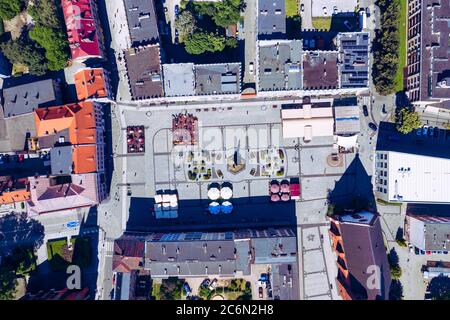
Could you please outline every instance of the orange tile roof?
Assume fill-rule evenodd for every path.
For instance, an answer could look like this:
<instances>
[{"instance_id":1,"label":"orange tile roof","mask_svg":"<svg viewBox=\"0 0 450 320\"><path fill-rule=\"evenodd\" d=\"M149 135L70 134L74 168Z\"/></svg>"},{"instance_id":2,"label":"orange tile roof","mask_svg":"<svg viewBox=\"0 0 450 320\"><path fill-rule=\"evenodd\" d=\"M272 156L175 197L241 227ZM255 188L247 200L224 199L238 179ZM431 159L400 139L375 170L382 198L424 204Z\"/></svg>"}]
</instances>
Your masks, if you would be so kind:
<instances>
[{"instance_id":1,"label":"orange tile roof","mask_svg":"<svg viewBox=\"0 0 450 320\"><path fill-rule=\"evenodd\" d=\"M102 68L86 68L80 70L74 74L75 83L77 94L78 100L82 100L93 97L107 97L107 92L104 75L104 72Z\"/></svg>"},{"instance_id":2,"label":"orange tile roof","mask_svg":"<svg viewBox=\"0 0 450 320\"><path fill-rule=\"evenodd\" d=\"M30 191L24 189L22 190L17 190L9 192L3 192L0 196L0 204L8 204L16 202L20 202L25 201L29 199L31 195Z\"/></svg>"},{"instance_id":3,"label":"orange tile roof","mask_svg":"<svg viewBox=\"0 0 450 320\"><path fill-rule=\"evenodd\" d=\"M80 144L95 143L96 139L96 126L94 109L94 105L92 102L85 101L74 104L45 108L36 109L34 113L35 117L36 132L38 137L41 137L61 131L65 129L69 129L70 141L73 144Z\"/></svg>"},{"instance_id":4,"label":"orange tile roof","mask_svg":"<svg viewBox=\"0 0 450 320\"><path fill-rule=\"evenodd\" d=\"M74 166L74 173L78 174L85 173L95 172L97 167L96 164L96 146L86 145L78 145L73 149L72 158Z\"/></svg>"}]
</instances>

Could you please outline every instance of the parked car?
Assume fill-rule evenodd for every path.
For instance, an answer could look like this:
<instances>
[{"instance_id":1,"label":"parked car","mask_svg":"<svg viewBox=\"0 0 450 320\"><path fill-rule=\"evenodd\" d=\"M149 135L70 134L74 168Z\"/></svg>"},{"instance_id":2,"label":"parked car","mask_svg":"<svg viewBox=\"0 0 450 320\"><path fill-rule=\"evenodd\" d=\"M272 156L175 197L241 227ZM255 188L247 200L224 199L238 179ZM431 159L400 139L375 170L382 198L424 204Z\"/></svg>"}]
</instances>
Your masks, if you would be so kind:
<instances>
[{"instance_id":1,"label":"parked car","mask_svg":"<svg viewBox=\"0 0 450 320\"><path fill-rule=\"evenodd\" d=\"M448 254L448 251L443 251L443 254Z\"/></svg>"},{"instance_id":2,"label":"parked car","mask_svg":"<svg viewBox=\"0 0 450 320\"><path fill-rule=\"evenodd\" d=\"M336 14L338 13L338 9L337 6L333 6L333 13Z\"/></svg>"},{"instance_id":3,"label":"parked car","mask_svg":"<svg viewBox=\"0 0 450 320\"><path fill-rule=\"evenodd\" d=\"M420 250L416 247L414 247L414 252L417 256L418 255L420 254Z\"/></svg>"},{"instance_id":4,"label":"parked car","mask_svg":"<svg viewBox=\"0 0 450 320\"><path fill-rule=\"evenodd\" d=\"M323 14L326 15L327 15L327 8L325 7L323 7Z\"/></svg>"},{"instance_id":5,"label":"parked car","mask_svg":"<svg viewBox=\"0 0 450 320\"><path fill-rule=\"evenodd\" d=\"M377 125L372 122L371 121L368 125L370 129L372 129L375 133L377 130Z\"/></svg>"},{"instance_id":6,"label":"parked car","mask_svg":"<svg viewBox=\"0 0 450 320\"><path fill-rule=\"evenodd\" d=\"M5 163L4 156L2 155L0 155L0 164L4 164Z\"/></svg>"},{"instance_id":7,"label":"parked car","mask_svg":"<svg viewBox=\"0 0 450 320\"><path fill-rule=\"evenodd\" d=\"M209 287L210 290L213 290L217 287L218 281L219 280L216 279L212 280L212 281Z\"/></svg>"},{"instance_id":8,"label":"parked car","mask_svg":"<svg viewBox=\"0 0 450 320\"><path fill-rule=\"evenodd\" d=\"M426 136L428 135L428 131L429 127L425 125L422 130L423 130L423 135Z\"/></svg>"},{"instance_id":9,"label":"parked car","mask_svg":"<svg viewBox=\"0 0 450 320\"><path fill-rule=\"evenodd\" d=\"M344 22L344 26L350 31L352 31L352 27L348 20L345 20Z\"/></svg>"},{"instance_id":10,"label":"parked car","mask_svg":"<svg viewBox=\"0 0 450 320\"><path fill-rule=\"evenodd\" d=\"M304 4L301 4L301 12L304 12Z\"/></svg>"},{"instance_id":11,"label":"parked car","mask_svg":"<svg viewBox=\"0 0 450 320\"><path fill-rule=\"evenodd\" d=\"M363 113L365 117L368 117L369 116L368 109L366 105L363 105Z\"/></svg>"},{"instance_id":12,"label":"parked car","mask_svg":"<svg viewBox=\"0 0 450 320\"><path fill-rule=\"evenodd\" d=\"M439 129L440 128L436 127L434 129L434 137L438 137L439 135Z\"/></svg>"},{"instance_id":13,"label":"parked car","mask_svg":"<svg viewBox=\"0 0 450 320\"><path fill-rule=\"evenodd\" d=\"M249 64L249 69L248 69L250 74L253 74L254 70L254 64L255 63L251 62Z\"/></svg>"},{"instance_id":14,"label":"parked car","mask_svg":"<svg viewBox=\"0 0 450 320\"><path fill-rule=\"evenodd\" d=\"M418 128L416 131L417 136L421 136L422 134L422 128Z\"/></svg>"},{"instance_id":15,"label":"parked car","mask_svg":"<svg viewBox=\"0 0 450 320\"><path fill-rule=\"evenodd\" d=\"M265 282L269 281L269 279L268 274L264 273L260 275L260 279L258 280Z\"/></svg>"},{"instance_id":16,"label":"parked car","mask_svg":"<svg viewBox=\"0 0 450 320\"><path fill-rule=\"evenodd\" d=\"M425 255L425 251L424 250L420 250L420 254L423 255Z\"/></svg>"},{"instance_id":17,"label":"parked car","mask_svg":"<svg viewBox=\"0 0 450 320\"><path fill-rule=\"evenodd\" d=\"M201 286L208 288L208 285L209 287L211 281L210 280L209 278L205 279L201 284Z\"/></svg>"},{"instance_id":18,"label":"parked car","mask_svg":"<svg viewBox=\"0 0 450 320\"><path fill-rule=\"evenodd\" d=\"M259 294L259 298L262 299L263 297L263 288L261 287L260 286L258 290Z\"/></svg>"},{"instance_id":19,"label":"parked car","mask_svg":"<svg viewBox=\"0 0 450 320\"><path fill-rule=\"evenodd\" d=\"M174 39L174 43L177 44L179 44L179 39L177 35Z\"/></svg>"},{"instance_id":20,"label":"parked car","mask_svg":"<svg viewBox=\"0 0 450 320\"><path fill-rule=\"evenodd\" d=\"M370 9L368 6L366 9L366 13L367 17L370 17Z\"/></svg>"},{"instance_id":21,"label":"parked car","mask_svg":"<svg viewBox=\"0 0 450 320\"><path fill-rule=\"evenodd\" d=\"M190 287L188 283L186 281L183 285L184 290L186 291L186 295L189 296L191 293L192 292Z\"/></svg>"},{"instance_id":22,"label":"parked car","mask_svg":"<svg viewBox=\"0 0 450 320\"><path fill-rule=\"evenodd\" d=\"M432 136L430 137L434 136L434 129L435 131L434 127L430 127L429 130L429 136Z\"/></svg>"},{"instance_id":23,"label":"parked car","mask_svg":"<svg viewBox=\"0 0 450 320\"><path fill-rule=\"evenodd\" d=\"M20 154L19 153L17 162L23 162L25 158L24 154Z\"/></svg>"},{"instance_id":24,"label":"parked car","mask_svg":"<svg viewBox=\"0 0 450 320\"><path fill-rule=\"evenodd\" d=\"M409 251L411 253L412 253L416 250L414 250L414 245L413 247L410 243L410 245L408 245Z\"/></svg>"},{"instance_id":25,"label":"parked car","mask_svg":"<svg viewBox=\"0 0 450 320\"><path fill-rule=\"evenodd\" d=\"M168 11L167 7L164 7L164 12L168 12Z\"/></svg>"},{"instance_id":26,"label":"parked car","mask_svg":"<svg viewBox=\"0 0 450 320\"><path fill-rule=\"evenodd\" d=\"M177 16L179 13L179 6L177 5L175 5L174 10L175 15Z\"/></svg>"},{"instance_id":27,"label":"parked car","mask_svg":"<svg viewBox=\"0 0 450 320\"><path fill-rule=\"evenodd\" d=\"M179 35L179 33L177 29L175 29L175 36L178 37Z\"/></svg>"}]
</instances>

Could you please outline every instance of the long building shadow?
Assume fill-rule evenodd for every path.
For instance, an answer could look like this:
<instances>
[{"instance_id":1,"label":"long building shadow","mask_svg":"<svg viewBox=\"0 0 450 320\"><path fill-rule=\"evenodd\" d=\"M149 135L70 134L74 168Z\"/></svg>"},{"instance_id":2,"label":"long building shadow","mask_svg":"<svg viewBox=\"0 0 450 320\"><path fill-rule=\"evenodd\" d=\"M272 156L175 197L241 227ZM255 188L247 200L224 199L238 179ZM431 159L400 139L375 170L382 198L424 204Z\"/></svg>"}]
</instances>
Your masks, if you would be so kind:
<instances>
[{"instance_id":1,"label":"long building shadow","mask_svg":"<svg viewBox=\"0 0 450 320\"><path fill-rule=\"evenodd\" d=\"M348 167L339 181L337 181L333 189L329 193L328 200L330 204L334 206L334 214L342 213L343 210L363 210L370 209L376 211L376 203L373 192L373 187L371 179L360 160L358 153L354 159Z\"/></svg>"},{"instance_id":2,"label":"long building shadow","mask_svg":"<svg viewBox=\"0 0 450 320\"><path fill-rule=\"evenodd\" d=\"M132 197L130 206L129 219L127 223L127 231L145 232L154 231L180 231L233 230L237 228L296 226L295 205L294 201L271 203L268 197L260 197L240 198L232 199L234 209L232 213L228 215L211 215L208 211L209 200L183 200L179 201L178 218L172 219L156 219L153 213L154 199L150 198L144 198Z\"/></svg>"}]
</instances>

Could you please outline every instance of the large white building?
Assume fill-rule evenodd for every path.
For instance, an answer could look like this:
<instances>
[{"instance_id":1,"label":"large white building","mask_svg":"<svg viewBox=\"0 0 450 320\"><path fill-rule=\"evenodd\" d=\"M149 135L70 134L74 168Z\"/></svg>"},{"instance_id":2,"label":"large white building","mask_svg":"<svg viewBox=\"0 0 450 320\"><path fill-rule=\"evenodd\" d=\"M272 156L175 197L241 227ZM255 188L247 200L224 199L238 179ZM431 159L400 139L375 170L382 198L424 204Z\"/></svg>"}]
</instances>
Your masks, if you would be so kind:
<instances>
[{"instance_id":1,"label":"large white building","mask_svg":"<svg viewBox=\"0 0 450 320\"><path fill-rule=\"evenodd\" d=\"M391 202L434 203L450 203L450 131L439 129L415 131L405 135L398 132L394 123L380 122L376 150L375 166L376 170L375 188L376 196L380 199Z\"/></svg>"},{"instance_id":2,"label":"large white building","mask_svg":"<svg viewBox=\"0 0 450 320\"><path fill-rule=\"evenodd\" d=\"M376 180L377 196L381 199L391 202L426 202L443 203L450 202L450 159L421 155L390 151L377 151L376 156Z\"/></svg>"}]
</instances>

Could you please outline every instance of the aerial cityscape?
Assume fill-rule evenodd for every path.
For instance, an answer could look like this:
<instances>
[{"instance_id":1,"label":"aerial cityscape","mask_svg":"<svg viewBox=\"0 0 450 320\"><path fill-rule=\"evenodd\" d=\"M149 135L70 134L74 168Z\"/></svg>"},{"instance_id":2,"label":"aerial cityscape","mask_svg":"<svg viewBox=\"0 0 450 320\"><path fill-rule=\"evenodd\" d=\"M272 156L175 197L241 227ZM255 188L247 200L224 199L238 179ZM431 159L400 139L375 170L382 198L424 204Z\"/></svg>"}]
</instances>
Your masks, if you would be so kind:
<instances>
[{"instance_id":1,"label":"aerial cityscape","mask_svg":"<svg viewBox=\"0 0 450 320\"><path fill-rule=\"evenodd\" d=\"M178 300L188 306L191 300L266 301L283 300L450 300L450 0L0 0L0 300Z\"/></svg>"}]
</instances>

